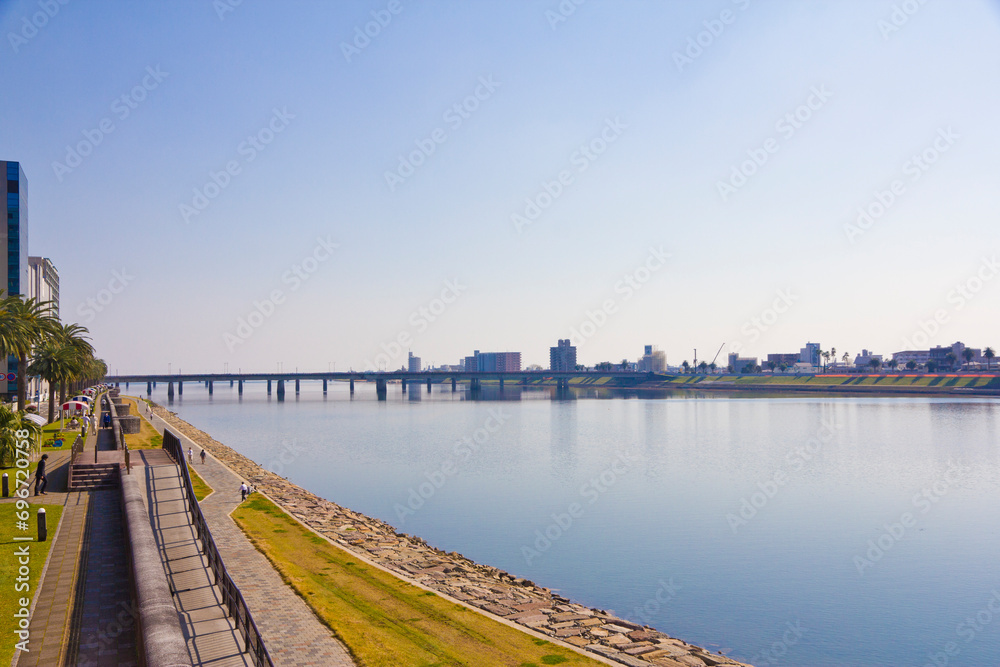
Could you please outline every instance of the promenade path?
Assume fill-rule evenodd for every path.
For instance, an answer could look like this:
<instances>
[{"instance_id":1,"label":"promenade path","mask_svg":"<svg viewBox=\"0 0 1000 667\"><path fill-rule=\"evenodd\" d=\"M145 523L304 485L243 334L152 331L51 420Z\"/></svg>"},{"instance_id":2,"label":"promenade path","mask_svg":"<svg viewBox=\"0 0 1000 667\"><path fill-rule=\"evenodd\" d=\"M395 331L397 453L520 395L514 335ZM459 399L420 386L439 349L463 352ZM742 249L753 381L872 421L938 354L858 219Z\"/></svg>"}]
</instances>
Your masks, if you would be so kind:
<instances>
[{"instance_id":1,"label":"promenade path","mask_svg":"<svg viewBox=\"0 0 1000 667\"><path fill-rule=\"evenodd\" d=\"M48 486L45 496L29 496L32 502L64 505L59 527L50 526L51 550L34 602L29 629L29 652L19 651L15 658L16 667L36 667L138 665L135 638L135 616L130 601L129 580L124 557L125 539L121 518L120 495L118 489L69 491L67 487L70 454L68 450L48 451ZM118 459L111 443L111 431L101 429L88 435L83 456L92 461L96 447L99 460Z\"/></svg>"},{"instance_id":2,"label":"promenade path","mask_svg":"<svg viewBox=\"0 0 1000 667\"><path fill-rule=\"evenodd\" d=\"M318 618L303 600L283 580L267 559L260 553L229 515L241 502L239 488L242 480L208 453L204 464L199 461L200 447L176 431L185 451L193 450L195 462L191 465L214 491L199 503L223 560L235 583L241 591L276 667L353 667L355 663L346 648ZM142 416L150 420L159 433L163 433L164 421L150 413L145 403L138 400ZM164 479L164 492L168 484ZM153 454L148 449L143 454Z\"/></svg>"}]
</instances>

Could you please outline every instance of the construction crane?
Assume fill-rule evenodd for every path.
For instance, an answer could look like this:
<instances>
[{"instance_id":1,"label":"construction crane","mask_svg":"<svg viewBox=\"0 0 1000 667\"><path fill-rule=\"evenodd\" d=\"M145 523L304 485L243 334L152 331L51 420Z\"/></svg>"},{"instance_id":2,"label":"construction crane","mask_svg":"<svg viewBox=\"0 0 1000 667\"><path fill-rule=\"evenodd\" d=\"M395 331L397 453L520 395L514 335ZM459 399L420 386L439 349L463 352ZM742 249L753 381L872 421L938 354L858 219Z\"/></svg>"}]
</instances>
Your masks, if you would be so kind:
<instances>
[{"instance_id":1,"label":"construction crane","mask_svg":"<svg viewBox=\"0 0 1000 667\"><path fill-rule=\"evenodd\" d=\"M712 361L710 365L715 364L715 362L719 354L725 345L725 343L723 343L720 347Z\"/></svg>"}]
</instances>

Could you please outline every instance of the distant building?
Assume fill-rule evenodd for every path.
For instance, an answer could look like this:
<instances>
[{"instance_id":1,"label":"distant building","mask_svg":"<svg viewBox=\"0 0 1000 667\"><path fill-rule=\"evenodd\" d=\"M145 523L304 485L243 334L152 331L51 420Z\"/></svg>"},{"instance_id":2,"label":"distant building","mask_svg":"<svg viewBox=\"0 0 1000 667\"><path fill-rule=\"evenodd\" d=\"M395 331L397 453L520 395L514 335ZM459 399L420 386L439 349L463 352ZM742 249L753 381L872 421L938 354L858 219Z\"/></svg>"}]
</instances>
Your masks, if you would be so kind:
<instances>
[{"instance_id":1,"label":"distant building","mask_svg":"<svg viewBox=\"0 0 1000 667\"><path fill-rule=\"evenodd\" d=\"M419 372L422 370L421 365L421 358L413 355L412 352L409 352L408 357L408 372Z\"/></svg>"},{"instance_id":2,"label":"distant building","mask_svg":"<svg viewBox=\"0 0 1000 667\"><path fill-rule=\"evenodd\" d=\"M519 372L521 368L521 352L494 352L482 353L476 350L473 356L465 358L465 367L467 372Z\"/></svg>"},{"instance_id":3,"label":"distant building","mask_svg":"<svg viewBox=\"0 0 1000 667\"><path fill-rule=\"evenodd\" d=\"M820 344L810 342L803 348L800 351L798 362L803 363L807 363L816 366L820 366L820 360L821 348Z\"/></svg>"},{"instance_id":4,"label":"distant building","mask_svg":"<svg viewBox=\"0 0 1000 667\"><path fill-rule=\"evenodd\" d=\"M899 366L904 367L911 361L919 365L923 365L931 360L931 355L929 350L915 350L911 351L902 351L893 353L892 358Z\"/></svg>"},{"instance_id":5,"label":"distant building","mask_svg":"<svg viewBox=\"0 0 1000 667\"><path fill-rule=\"evenodd\" d=\"M738 374L746 372L752 372L752 370L747 371L747 366L754 370L758 364L756 357L748 358L741 357L736 353L730 353L728 357L728 365L732 370L733 372Z\"/></svg>"},{"instance_id":6,"label":"distant building","mask_svg":"<svg viewBox=\"0 0 1000 667\"><path fill-rule=\"evenodd\" d=\"M0 161L0 169L6 177L0 186L4 194L0 206L0 210L6 223L3 227L3 239L0 245L0 265L8 268L6 279L6 296L18 295L27 296L29 280L28 259L28 182L19 162L11 161ZM7 394L16 394L17 384L16 380L0 383L0 390L5 389ZM8 357L6 366L7 374L17 373L17 358L13 356Z\"/></svg>"},{"instance_id":7,"label":"distant building","mask_svg":"<svg viewBox=\"0 0 1000 667\"><path fill-rule=\"evenodd\" d=\"M666 362L665 353L652 345L646 345L644 348L644 353L637 364L639 372L644 372L663 373L666 368Z\"/></svg>"},{"instance_id":8,"label":"distant building","mask_svg":"<svg viewBox=\"0 0 1000 667\"><path fill-rule=\"evenodd\" d=\"M880 354L875 354L865 349L863 349L862 353L856 356L854 363L856 368L863 369L867 367L871 367L872 360L877 360L881 366L884 357Z\"/></svg>"},{"instance_id":9,"label":"distant building","mask_svg":"<svg viewBox=\"0 0 1000 667\"><path fill-rule=\"evenodd\" d=\"M59 318L59 278L58 273L50 259L39 257L28 257L29 277L27 294L29 298L33 298L41 302L52 301L52 314Z\"/></svg>"},{"instance_id":10,"label":"distant building","mask_svg":"<svg viewBox=\"0 0 1000 667\"><path fill-rule=\"evenodd\" d=\"M769 363L773 362L777 366L784 365L791 367L800 362L801 353L777 353L775 354L768 354L766 361Z\"/></svg>"},{"instance_id":11,"label":"distant building","mask_svg":"<svg viewBox=\"0 0 1000 667\"><path fill-rule=\"evenodd\" d=\"M550 347L550 370L555 371L571 371L575 370L577 363L577 348L571 345L569 339L559 339L556 347Z\"/></svg>"}]
</instances>

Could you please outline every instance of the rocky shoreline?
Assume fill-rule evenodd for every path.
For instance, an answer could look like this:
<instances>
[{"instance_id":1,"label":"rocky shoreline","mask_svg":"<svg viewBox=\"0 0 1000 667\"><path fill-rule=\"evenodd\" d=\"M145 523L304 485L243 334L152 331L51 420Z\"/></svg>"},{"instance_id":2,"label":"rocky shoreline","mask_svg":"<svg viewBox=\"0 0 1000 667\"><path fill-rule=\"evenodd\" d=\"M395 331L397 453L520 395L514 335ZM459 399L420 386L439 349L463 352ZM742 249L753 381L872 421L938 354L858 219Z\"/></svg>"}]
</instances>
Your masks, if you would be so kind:
<instances>
[{"instance_id":1,"label":"rocky shoreline","mask_svg":"<svg viewBox=\"0 0 1000 667\"><path fill-rule=\"evenodd\" d=\"M400 576L492 615L517 624L618 663L636 667L699 667L744 664L672 637L652 628L625 621L605 611L577 604L527 580L518 578L496 568L477 564L455 552L447 553L434 548L420 538L396 532L389 524L342 507L305 490L269 471L181 419L161 406L153 404L154 412L172 427L206 450L273 500L300 521L345 549Z\"/></svg>"}]
</instances>

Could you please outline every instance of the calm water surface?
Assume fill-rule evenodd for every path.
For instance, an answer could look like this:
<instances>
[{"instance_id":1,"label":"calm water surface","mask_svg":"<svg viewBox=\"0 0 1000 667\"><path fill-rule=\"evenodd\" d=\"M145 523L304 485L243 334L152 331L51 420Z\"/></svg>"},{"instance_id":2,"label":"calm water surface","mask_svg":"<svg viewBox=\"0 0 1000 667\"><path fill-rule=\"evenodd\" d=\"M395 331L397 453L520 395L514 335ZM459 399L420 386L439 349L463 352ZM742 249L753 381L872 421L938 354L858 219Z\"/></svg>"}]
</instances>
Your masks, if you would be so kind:
<instances>
[{"instance_id":1,"label":"calm water surface","mask_svg":"<svg viewBox=\"0 0 1000 667\"><path fill-rule=\"evenodd\" d=\"M220 383L211 398L203 387L189 383L171 410L261 464L328 499L386 521L437 546L530 579L584 604L602 608L756 665L944 665L1000 665L1000 612L1000 587L1000 401L985 399L795 397L787 398L591 395L551 401L549 391L506 391L502 400L468 400L466 393L390 386L388 402L375 401L374 388L360 383L352 400L345 386L333 382L326 398L316 383L304 383L298 399L291 384L284 403L266 395L263 384L247 384L244 398ZM167 405L163 384L154 389L153 399Z\"/></svg>"}]
</instances>

